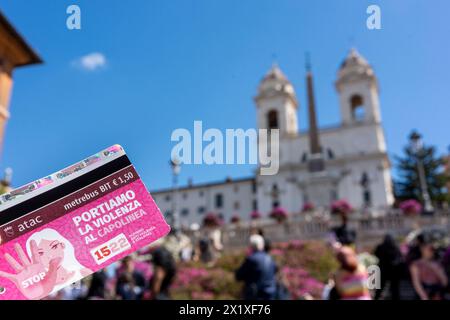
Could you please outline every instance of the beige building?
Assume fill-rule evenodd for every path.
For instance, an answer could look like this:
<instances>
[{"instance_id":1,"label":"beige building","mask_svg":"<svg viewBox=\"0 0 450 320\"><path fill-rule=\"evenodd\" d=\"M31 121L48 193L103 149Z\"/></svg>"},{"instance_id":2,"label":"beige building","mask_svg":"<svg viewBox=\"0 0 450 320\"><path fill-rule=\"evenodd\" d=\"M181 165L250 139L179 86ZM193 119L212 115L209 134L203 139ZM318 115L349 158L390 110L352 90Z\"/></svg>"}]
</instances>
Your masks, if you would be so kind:
<instances>
[{"instance_id":1,"label":"beige building","mask_svg":"<svg viewBox=\"0 0 450 320\"><path fill-rule=\"evenodd\" d=\"M13 83L13 72L15 68L40 63L43 61L26 42L23 38L9 22L4 15L0 11L0 155L2 150L5 127L10 115L9 110L9 105Z\"/></svg>"}]
</instances>

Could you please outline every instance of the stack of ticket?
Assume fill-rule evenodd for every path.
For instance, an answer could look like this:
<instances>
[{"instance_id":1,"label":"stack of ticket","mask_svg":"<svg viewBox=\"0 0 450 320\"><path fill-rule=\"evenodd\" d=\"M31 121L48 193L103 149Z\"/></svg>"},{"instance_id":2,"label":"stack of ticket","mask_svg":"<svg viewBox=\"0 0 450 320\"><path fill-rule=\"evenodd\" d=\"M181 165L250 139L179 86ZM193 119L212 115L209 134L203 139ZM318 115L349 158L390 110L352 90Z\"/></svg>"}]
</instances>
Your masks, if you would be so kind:
<instances>
[{"instance_id":1,"label":"stack of ticket","mask_svg":"<svg viewBox=\"0 0 450 320\"><path fill-rule=\"evenodd\" d=\"M22 187L0 196L0 299L41 299L99 270L166 235L170 229L121 146L115 145L74 165Z\"/></svg>"}]
</instances>

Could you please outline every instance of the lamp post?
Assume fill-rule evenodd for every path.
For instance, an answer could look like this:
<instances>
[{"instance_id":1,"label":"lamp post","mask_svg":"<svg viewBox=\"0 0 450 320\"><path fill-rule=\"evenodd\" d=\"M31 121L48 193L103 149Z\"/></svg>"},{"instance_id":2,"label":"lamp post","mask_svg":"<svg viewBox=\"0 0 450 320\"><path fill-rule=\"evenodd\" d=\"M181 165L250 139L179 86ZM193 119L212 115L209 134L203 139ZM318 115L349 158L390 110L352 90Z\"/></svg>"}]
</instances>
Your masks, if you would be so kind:
<instances>
[{"instance_id":1,"label":"lamp post","mask_svg":"<svg viewBox=\"0 0 450 320\"><path fill-rule=\"evenodd\" d=\"M178 177L181 169L181 165L180 161L176 158L174 158L170 160L171 170L172 168L173 182L172 208L173 226L175 232L178 232L180 229L180 219L177 206L178 184Z\"/></svg>"},{"instance_id":2,"label":"lamp post","mask_svg":"<svg viewBox=\"0 0 450 320\"><path fill-rule=\"evenodd\" d=\"M423 152L423 144L422 137L417 131L413 131L410 136L411 147L416 159L419 180L422 196L424 203L424 208L426 213L430 213L434 211L434 210L428 190L424 166L421 156Z\"/></svg>"}]
</instances>

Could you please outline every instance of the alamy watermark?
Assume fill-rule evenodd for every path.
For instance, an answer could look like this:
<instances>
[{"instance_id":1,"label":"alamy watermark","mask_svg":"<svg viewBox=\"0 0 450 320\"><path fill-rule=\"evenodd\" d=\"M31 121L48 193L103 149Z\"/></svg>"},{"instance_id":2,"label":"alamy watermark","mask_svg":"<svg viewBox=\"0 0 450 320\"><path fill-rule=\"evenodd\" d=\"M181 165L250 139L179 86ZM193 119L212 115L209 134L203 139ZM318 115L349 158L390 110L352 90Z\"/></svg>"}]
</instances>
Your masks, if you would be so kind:
<instances>
[{"instance_id":1,"label":"alamy watermark","mask_svg":"<svg viewBox=\"0 0 450 320\"><path fill-rule=\"evenodd\" d=\"M381 289L381 271L378 265L371 265L367 267L368 278L367 279L367 284L366 284L368 289L371 290Z\"/></svg>"},{"instance_id":2,"label":"alamy watermark","mask_svg":"<svg viewBox=\"0 0 450 320\"><path fill-rule=\"evenodd\" d=\"M367 7L366 12L369 16L368 16L366 21L366 25L369 30L381 30L381 9L379 5L372 4ZM77 5L71 5L67 7L66 12L69 15L66 20L66 25L69 30L81 30L81 8Z\"/></svg>"},{"instance_id":3,"label":"alamy watermark","mask_svg":"<svg viewBox=\"0 0 450 320\"><path fill-rule=\"evenodd\" d=\"M366 13L370 15L369 16L366 21L366 25L369 30L380 30L381 28L381 8L377 5L369 5L367 8Z\"/></svg>"},{"instance_id":4,"label":"alamy watermark","mask_svg":"<svg viewBox=\"0 0 450 320\"><path fill-rule=\"evenodd\" d=\"M215 128L210 128L204 131L202 121L194 121L193 134L187 129L183 128L179 128L173 131L171 137L171 141L178 143L172 148L171 155L171 159L176 159L184 164L204 164L208 165L233 164L259 164L260 175L274 175L278 173L279 167L279 129L226 129L225 132Z\"/></svg>"},{"instance_id":5,"label":"alamy watermark","mask_svg":"<svg viewBox=\"0 0 450 320\"><path fill-rule=\"evenodd\" d=\"M69 30L80 30L81 28L81 8L77 5L71 5L67 7L66 12L69 15L66 20L66 25Z\"/></svg>"}]
</instances>

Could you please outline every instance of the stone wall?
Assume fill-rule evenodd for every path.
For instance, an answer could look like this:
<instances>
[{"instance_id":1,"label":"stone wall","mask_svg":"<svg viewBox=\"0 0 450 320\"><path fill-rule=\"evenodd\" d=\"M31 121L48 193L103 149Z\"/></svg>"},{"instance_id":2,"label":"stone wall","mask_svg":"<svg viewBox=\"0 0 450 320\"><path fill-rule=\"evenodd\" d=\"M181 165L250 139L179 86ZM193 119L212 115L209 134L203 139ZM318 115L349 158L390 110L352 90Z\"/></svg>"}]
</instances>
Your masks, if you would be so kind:
<instances>
[{"instance_id":1,"label":"stone wall","mask_svg":"<svg viewBox=\"0 0 450 320\"><path fill-rule=\"evenodd\" d=\"M252 229L257 228L263 230L265 236L273 242L281 242L293 240L322 240L326 241L332 227L340 225L339 219L333 217L328 219L312 218L310 220L300 217L298 218L293 218L281 223L271 220L254 221L249 223L243 223L236 225L227 225L222 228L223 243L226 248L238 248L247 246L250 233ZM391 213L384 216L376 217L365 217L358 215L350 219L349 224L350 228L356 230L357 234L357 246L361 248L370 248L382 241L383 237L388 233L395 235L399 239L406 237L412 231L418 228L440 228L445 230L450 233L450 211L437 212L432 216L409 217L398 213ZM194 234L190 235L195 238Z\"/></svg>"}]
</instances>

